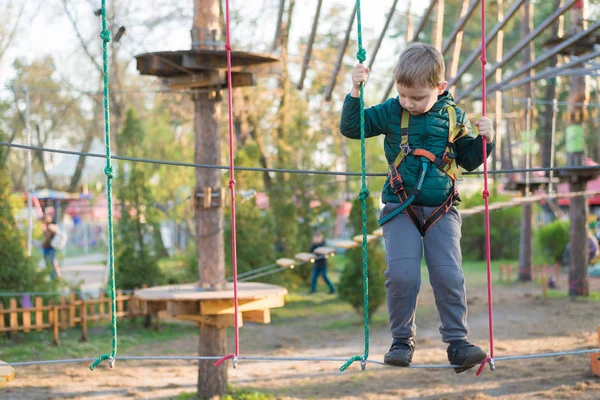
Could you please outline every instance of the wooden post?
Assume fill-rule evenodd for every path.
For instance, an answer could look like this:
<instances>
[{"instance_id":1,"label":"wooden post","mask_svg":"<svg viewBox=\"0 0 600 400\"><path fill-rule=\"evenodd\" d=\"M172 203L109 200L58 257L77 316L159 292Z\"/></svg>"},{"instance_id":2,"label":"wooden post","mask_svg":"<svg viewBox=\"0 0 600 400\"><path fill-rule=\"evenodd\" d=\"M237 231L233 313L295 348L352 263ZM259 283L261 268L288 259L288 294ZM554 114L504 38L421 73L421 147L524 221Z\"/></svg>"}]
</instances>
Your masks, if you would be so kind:
<instances>
[{"instance_id":1,"label":"wooden post","mask_svg":"<svg viewBox=\"0 0 600 400\"><path fill-rule=\"evenodd\" d=\"M120 289L118 289L116 293L117 311L117 316L122 318L124 309L124 304L122 290Z\"/></svg>"},{"instance_id":2,"label":"wooden post","mask_svg":"<svg viewBox=\"0 0 600 400\"><path fill-rule=\"evenodd\" d=\"M210 208L204 208L196 202L195 214L199 276L198 286L208 289L214 289L225 285L224 242L222 231L223 221L223 210L220 204ZM194 102L195 118L195 163L221 165L220 131L219 126L221 114L221 93L219 87L215 91L194 93L192 97ZM208 48L201 42L206 41L201 32L214 31L214 37L220 37L219 20L219 0L194 0L194 13L192 37L197 43L195 49ZM223 395L227 387L227 366L214 368L211 361L199 361L198 384L198 398L210 398ZM199 354L211 356L221 356L226 354L226 329L202 325L199 337ZM221 171L214 169L196 169L196 182L197 192L202 192L208 188L215 192L220 192L221 182ZM156 313L156 324L158 324L158 313Z\"/></svg>"},{"instance_id":3,"label":"wooden post","mask_svg":"<svg viewBox=\"0 0 600 400\"><path fill-rule=\"evenodd\" d=\"M100 293L98 305L99 319L101 321L103 321L105 316L105 297L104 293Z\"/></svg>"},{"instance_id":4,"label":"wooden post","mask_svg":"<svg viewBox=\"0 0 600 400\"><path fill-rule=\"evenodd\" d=\"M547 282L548 284L547 277L547 273L546 275L547 270L547 266L546 265L542 265L544 266L541 266L541 281L543 298L546 299L547 297Z\"/></svg>"},{"instance_id":5,"label":"wooden post","mask_svg":"<svg viewBox=\"0 0 600 400\"><path fill-rule=\"evenodd\" d=\"M18 308L17 301L15 298L11 298L9 302L10 318L10 324L11 332L17 332L19 327L18 320L18 312L16 311Z\"/></svg>"},{"instance_id":6,"label":"wooden post","mask_svg":"<svg viewBox=\"0 0 600 400\"><path fill-rule=\"evenodd\" d=\"M588 209L587 196L579 196L571 199L569 212L571 221L570 236L570 243L569 296L589 296L587 268L588 264L588 229L587 225ZM578 77L574 76L569 79L570 84L569 103L567 110L566 144L567 154L567 163L569 167L583 166L585 157L584 152L585 147L584 134L582 123L585 119L586 109L580 104L588 102L588 94L585 77ZM580 1L574 5L570 12L571 18L570 34L575 34L584 30L584 1ZM570 192L585 191L587 186L587 178L571 173L570 178Z\"/></svg>"},{"instance_id":7,"label":"wooden post","mask_svg":"<svg viewBox=\"0 0 600 400\"><path fill-rule=\"evenodd\" d=\"M40 297L36 297L34 302L35 306L35 326L37 331L40 332L43 330L44 318L43 319L44 314L43 307L43 299Z\"/></svg>"},{"instance_id":8,"label":"wooden post","mask_svg":"<svg viewBox=\"0 0 600 400\"><path fill-rule=\"evenodd\" d=\"M60 325L59 316L59 306L53 306L51 315L52 313L51 321L53 329L53 343L56 347L60 345L59 336L59 323Z\"/></svg>"},{"instance_id":9,"label":"wooden post","mask_svg":"<svg viewBox=\"0 0 600 400\"><path fill-rule=\"evenodd\" d=\"M85 300L82 300L81 309L81 327L82 333L81 335L80 342L86 342L88 341L87 332L87 306L88 306Z\"/></svg>"},{"instance_id":10,"label":"wooden post","mask_svg":"<svg viewBox=\"0 0 600 400\"><path fill-rule=\"evenodd\" d=\"M59 310L60 318L60 324L61 328L66 329L68 326L68 317L66 311L67 307L66 306L66 298L63 296L61 296L60 301L60 306Z\"/></svg>"},{"instance_id":11,"label":"wooden post","mask_svg":"<svg viewBox=\"0 0 600 400\"><path fill-rule=\"evenodd\" d=\"M72 292L69 296L69 327L75 327L76 323L76 294Z\"/></svg>"}]
</instances>

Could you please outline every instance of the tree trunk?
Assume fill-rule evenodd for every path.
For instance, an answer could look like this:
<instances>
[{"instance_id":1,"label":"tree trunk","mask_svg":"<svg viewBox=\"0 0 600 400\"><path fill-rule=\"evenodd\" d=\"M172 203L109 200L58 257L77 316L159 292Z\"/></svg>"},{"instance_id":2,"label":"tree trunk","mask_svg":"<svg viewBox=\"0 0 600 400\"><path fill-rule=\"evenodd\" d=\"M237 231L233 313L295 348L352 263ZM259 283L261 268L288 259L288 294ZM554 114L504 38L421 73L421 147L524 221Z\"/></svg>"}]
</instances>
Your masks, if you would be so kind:
<instances>
[{"instance_id":1,"label":"tree trunk","mask_svg":"<svg viewBox=\"0 0 600 400\"><path fill-rule=\"evenodd\" d=\"M224 283L225 272L224 267L224 244L222 232L223 224L223 211L221 207L204 208L202 199L199 199L196 209L196 226L198 248L200 284L203 286L214 287ZM221 157L219 127L219 122L221 109L220 100L217 96L204 93L198 93L193 96L195 107L195 121L196 143L195 163L221 165ZM216 169L196 169L196 179L198 193L203 193L207 188L211 188L211 193L219 193L221 188L221 171Z\"/></svg>"},{"instance_id":2,"label":"tree trunk","mask_svg":"<svg viewBox=\"0 0 600 400\"><path fill-rule=\"evenodd\" d=\"M211 197L211 207L204 208L204 198L195 197L196 234L199 276L198 286L207 290L213 290L225 285L224 245L223 232L223 210L220 202L213 202ZM221 113L221 96L220 91L205 93L193 93L195 112L195 163L221 165L220 132L219 125ZM216 38L220 37L219 20L219 0L194 0L194 18L191 32L193 49L211 48ZM198 375L198 397L204 399L222 396L227 388L227 366L213 367L211 362L200 361ZM199 347L200 355L222 356L226 354L226 328L213 326L200 326ZM196 193L208 195L208 188L212 194L221 194L221 171L216 169L196 169Z\"/></svg>"},{"instance_id":3,"label":"tree trunk","mask_svg":"<svg viewBox=\"0 0 600 400\"><path fill-rule=\"evenodd\" d=\"M532 227L533 219L533 208L531 204L523 205L520 238L520 250L519 281L531 281L531 270L533 262L533 231ZM528 0L522 9L522 27L521 32L523 38L531 32L533 24L533 2ZM524 163L527 167L531 168L532 147L530 140L530 132L526 132L525 137L527 141L526 145L523 144L524 137L521 141L521 149L526 161ZM524 48L523 53L523 63L524 65L532 61L534 56L533 51L533 42ZM524 86L525 98L530 99L533 95L533 83ZM527 184L524 195L529 197L529 186ZM531 126L523 121L523 125L531 131ZM532 68L527 74L532 75L535 73ZM527 112L524 118L528 118ZM528 175L526 179L528 182Z\"/></svg>"},{"instance_id":4,"label":"tree trunk","mask_svg":"<svg viewBox=\"0 0 600 400\"><path fill-rule=\"evenodd\" d=\"M227 364L216 367L212 366L214 361L208 360L200 360L198 372L198 398L203 399L210 399L215 396L220 396L224 394L227 387L228 373ZM227 353L227 330L223 328L211 326L200 326L199 349L199 354L205 356L221 356Z\"/></svg>"},{"instance_id":5,"label":"tree trunk","mask_svg":"<svg viewBox=\"0 0 600 400\"><path fill-rule=\"evenodd\" d=\"M570 219L571 223L570 234L570 242L569 257L570 261L569 278L569 296L589 296L588 279L588 251L587 228L587 219L588 215L587 196L579 196L571 199L570 204ZM578 180L570 185L570 191L585 191L586 187L586 182L582 180Z\"/></svg>"},{"instance_id":6,"label":"tree trunk","mask_svg":"<svg viewBox=\"0 0 600 400\"><path fill-rule=\"evenodd\" d=\"M533 206L530 204L525 204L522 209L521 230L520 262L519 263L519 281L531 281L531 270L533 262L532 254L533 252L533 233L532 229L533 221Z\"/></svg>"},{"instance_id":7,"label":"tree trunk","mask_svg":"<svg viewBox=\"0 0 600 400\"><path fill-rule=\"evenodd\" d=\"M582 196L570 199L570 217L571 221L570 240L570 251L569 292L570 296L588 296L587 257L588 259L587 220L588 210L587 197ZM581 123L585 120L584 107L575 103L587 103L587 91L585 77L570 77L569 105L567 111L568 124L567 129L567 163L571 168L584 165L585 152L584 133ZM576 34L584 29L584 1L571 8L571 21L570 34ZM579 176L574 172L570 178L570 192L585 191L587 184L586 178Z\"/></svg>"}]
</instances>

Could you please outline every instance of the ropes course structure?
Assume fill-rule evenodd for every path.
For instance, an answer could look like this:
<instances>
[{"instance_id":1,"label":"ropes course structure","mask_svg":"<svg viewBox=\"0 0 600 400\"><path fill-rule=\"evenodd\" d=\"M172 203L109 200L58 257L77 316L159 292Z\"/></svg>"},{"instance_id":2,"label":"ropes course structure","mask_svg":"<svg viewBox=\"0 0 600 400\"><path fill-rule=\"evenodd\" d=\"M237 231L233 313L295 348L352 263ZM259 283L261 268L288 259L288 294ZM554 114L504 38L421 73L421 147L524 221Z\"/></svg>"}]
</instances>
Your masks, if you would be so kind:
<instances>
[{"instance_id":1,"label":"ropes course structure","mask_svg":"<svg viewBox=\"0 0 600 400\"><path fill-rule=\"evenodd\" d=\"M107 45L111 38L106 23L106 0L102 0L101 14L103 47L105 140L106 155L0 142L0 146L73 155L81 155L106 158L106 166L104 172L106 176L108 204L109 288L112 300L111 319L112 347L111 351L96 358L80 358L57 360L11 362L10 367L78 363L93 361L91 371L106 359L112 369L116 360L125 361L214 361L217 366L231 359L235 369L241 361L255 362L268 361L344 362L339 371L345 371L354 361L359 361L361 370L365 371L367 364L390 366L380 361L369 358L369 334L368 243L380 236L377 232L369 233L367 229L367 199L369 195L366 177L382 177L388 173L368 173L366 163L364 100L364 84L360 88L360 126L361 172L350 172L244 167L234 166L233 90L229 1L225 0L225 14L228 97L229 165L225 166L117 156L111 153L108 58ZM117 321L114 255L112 192L113 160L150 163L182 167L220 169L229 171L229 185L231 202L232 258L233 276L229 278L233 285L235 349L233 353L216 356L137 356L117 355ZM235 171L242 171L352 176L361 178L361 187L358 197L361 202L361 215L362 229L361 236L348 243L337 242L332 246L345 248L362 246L362 271L364 347L362 355L355 355L350 358L338 357L276 357L240 355L240 348L238 283L255 279L314 261L315 256L328 256L336 251L330 248L318 249L313 253L300 253L295 255L295 259L279 259L274 263L242 273L238 273L237 256ZM483 206L459 211L466 216L483 213L485 218L485 245L489 325L489 356L484 360L476 374L480 375L487 363L493 372L499 363L521 360L598 353L600 349L579 350L499 357L495 357L491 266L490 211L559 198L571 198L600 194L597 190L531 195L502 202L489 202L488 176L494 174L530 173L536 171L544 172L597 171L600 166L581 166L534 168L488 171L487 162L483 162L483 172L470 173L474 175L483 175ZM487 78L498 68L505 64L514 54L510 53L492 69L486 69L486 46L501 27L494 27L493 34L486 36L486 1L481 1L481 48L472 53L481 60L481 80L472 84L473 88L481 84L482 115L486 116ZM360 0L356 0L354 11L357 23L358 52L356 56L359 63L365 63L367 56L363 43ZM569 0L565 6L556 12L543 23L546 27L575 4L577 0ZM422 364L408 367L414 369L436 369L457 368L452 365ZM503 83L492 86L491 91L513 86L509 82L522 74L516 71ZM433 0L414 35L416 41L435 4ZM471 15L477 1L472 1L467 12L462 16L461 25ZM0 366L0 371L7 371L4 383L14 377L14 370ZM506 22L523 2L518 0L506 17ZM302 88L306 67L303 65L302 76L298 86ZM484 138L483 159L487 161L487 150ZM532 41L540 32L533 32L527 40ZM396 0L389 14L390 18L396 7ZM319 16L321 1L315 19L315 26ZM458 80L466 68L453 80L451 84ZM589 30L600 28L597 22ZM444 46L446 51L450 45L448 41ZM311 46L314 39L314 30L311 36ZM311 57L309 48L306 57ZM542 62L537 60L534 66ZM3 382L0 375L0 387Z\"/></svg>"}]
</instances>

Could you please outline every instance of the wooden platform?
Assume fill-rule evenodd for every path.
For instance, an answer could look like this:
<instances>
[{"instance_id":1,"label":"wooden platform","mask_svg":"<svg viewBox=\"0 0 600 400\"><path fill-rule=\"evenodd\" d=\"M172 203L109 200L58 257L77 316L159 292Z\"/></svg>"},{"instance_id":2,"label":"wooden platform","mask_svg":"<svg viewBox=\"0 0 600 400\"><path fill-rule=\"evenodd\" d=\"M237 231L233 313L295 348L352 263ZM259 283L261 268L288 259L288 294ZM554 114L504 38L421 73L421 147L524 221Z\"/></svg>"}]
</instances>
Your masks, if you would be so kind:
<instances>
[{"instance_id":1,"label":"wooden platform","mask_svg":"<svg viewBox=\"0 0 600 400\"><path fill-rule=\"evenodd\" d=\"M166 311L169 316L182 320L193 321L201 325L211 325L221 327L234 326L234 302L233 283L229 283L226 288L219 290L205 290L198 288L195 284L160 286L135 291L136 297L147 302L148 308L155 315L162 311ZM284 307L284 296L288 293L286 288L269 284L245 282L239 282L238 287L238 321L241 327L244 321L256 322L266 324L270 322L270 308Z\"/></svg>"},{"instance_id":2,"label":"wooden platform","mask_svg":"<svg viewBox=\"0 0 600 400\"><path fill-rule=\"evenodd\" d=\"M14 369L9 365L6 363L2 361L0 361L0 388L4 386L10 381L14 379L15 373Z\"/></svg>"}]
</instances>

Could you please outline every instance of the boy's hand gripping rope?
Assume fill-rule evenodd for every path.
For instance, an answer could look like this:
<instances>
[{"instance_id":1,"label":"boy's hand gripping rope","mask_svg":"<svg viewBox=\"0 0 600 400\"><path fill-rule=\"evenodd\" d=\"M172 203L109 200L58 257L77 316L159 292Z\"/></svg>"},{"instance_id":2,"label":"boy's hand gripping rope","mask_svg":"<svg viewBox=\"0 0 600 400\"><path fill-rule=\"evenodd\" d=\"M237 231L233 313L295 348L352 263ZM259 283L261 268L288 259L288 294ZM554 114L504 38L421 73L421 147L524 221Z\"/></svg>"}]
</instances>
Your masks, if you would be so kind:
<instances>
[{"instance_id":1,"label":"boy's hand gripping rope","mask_svg":"<svg viewBox=\"0 0 600 400\"><path fill-rule=\"evenodd\" d=\"M369 352L369 312L368 289L368 254L366 202L369 195L369 191L366 184L365 128L364 111L364 83L360 84L360 121L361 143L361 175L362 185L359 197L362 204L362 234L363 238L362 245L363 277L364 305L364 325L365 339L364 356L355 356L348 360L345 364L340 367L340 371L344 371L355 361L361 361L361 370L365 370ZM358 32L358 45L359 49L357 55L358 62L363 63L366 59L366 51L363 46L362 41L361 9L360 4L360 0L356 0L356 9Z\"/></svg>"},{"instance_id":2,"label":"boy's hand gripping rope","mask_svg":"<svg viewBox=\"0 0 600 400\"><path fill-rule=\"evenodd\" d=\"M107 195L108 217L109 268L111 308L112 350L110 354L101 355L90 367L92 371L104 360L109 360L109 366L113 368L117 351L117 326L115 290L114 251L113 226L112 193L112 180L114 176L113 171L111 157L110 132L109 88L108 63L108 52L107 45L111 38L110 32L107 28L106 15L106 0L102 0L101 6L102 26L102 30L100 35L103 41L103 72L104 90L103 94L104 106L105 130L106 162L106 167L104 171L107 178Z\"/></svg>"},{"instance_id":3,"label":"boy's hand gripping rope","mask_svg":"<svg viewBox=\"0 0 600 400\"><path fill-rule=\"evenodd\" d=\"M492 285L491 268L491 255L489 205L488 173L487 164L487 140L482 135L483 153L483 164L484 172L483 176L484 182L484 189L482 195L484 199L485 207L485 230L486 252L487 274L488 307L489 329L490 353L482 363L475 375L479 376L488 362L491 370L495 372L494 351L493 320ZM487 63L486 56L486 47L485 0L483 0L481 6L481 56L482 88L482 116L486 116L486 97L487 93L486 80L486 71L485 67Z\"/></svg>"},{"instance_id":4,"label":"boy's hand gripping rope","mask_svg":"<svg viewBox=\"0 0 600 400\"><path fill-rule=\"evenodd\" d=\"M226 41L225 48L227 55L228 93L228 108L229 130L229 153L230 163L229 167L230 173L230 179L229 183L231 202L231 218L232 240L232 256L234 304L235 348L235 353L227 355L216 362L212 365L217 366L229 359L233 359L233 367L236 369L239 355L239 342L238 299L238 284L237 263L236 240L236 223L235 200L234 158L233 127L232 75L231 47L230 36L230 23L229 0L225 0L226 26Z\"/></svg>"}]
</instances>

